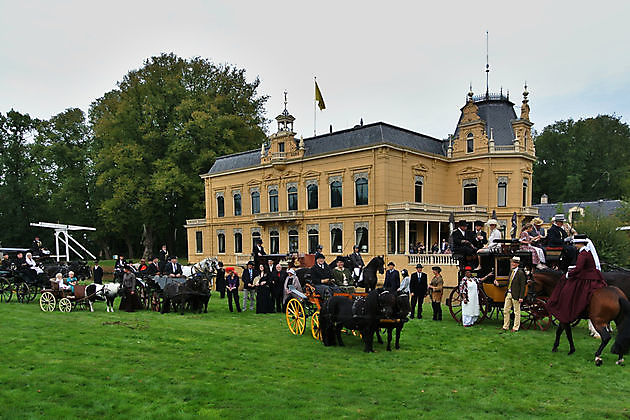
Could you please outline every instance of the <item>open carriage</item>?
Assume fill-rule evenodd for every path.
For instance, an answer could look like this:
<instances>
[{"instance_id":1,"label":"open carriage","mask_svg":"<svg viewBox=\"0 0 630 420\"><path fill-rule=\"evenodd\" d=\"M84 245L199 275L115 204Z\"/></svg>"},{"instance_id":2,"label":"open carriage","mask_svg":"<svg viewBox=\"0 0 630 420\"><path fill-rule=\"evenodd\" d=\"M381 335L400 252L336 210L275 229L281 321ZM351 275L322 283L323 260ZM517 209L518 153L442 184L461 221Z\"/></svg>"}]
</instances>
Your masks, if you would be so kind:
<instances>
[{"instance_id":1,"label":"open carriage","mask_svg":"<svg viewBox=\"0 0 630 420\"><path fill-rule=\"evenodd\" d=\"M531 278L533 271L532 257L530 251L519 249L520 245L517 240L502 240L500 248L483 255L481 259L481 270L473 271L473 275L480 279L479 296L480 314L477 322L480 323L488 319L499 319L502 315L510 274L510 261L512 257L518 256L528 277ZM545 300L528 293L521 306L521 327L525 329L536 329L547 330L552 324L552 319L545 307ZM461 324L462 318L462 299L460 293L460 281L464 274L464 266L474 264L461 258L458 273L458 287L452 290L446 303L453 319ZM494 285L495 278L500 286Z\"/></svg>"},{"instance_id":2,"label":"open carriage","mask_svg":"<svg viewBox=\"0 0 630 420\"><path fill-rule=\"evenodd\" d=\"M86 309L90 309L90 298L93 297L86 294L86 285L74 285L74 291L64 289L60 289L59 285L56 281L50 280L51 288L43 289L39 301L40 309L45 312L52 312L57 308L62 312L70 312L75 309L81 308Z\"/></svg>"}]
</instances>

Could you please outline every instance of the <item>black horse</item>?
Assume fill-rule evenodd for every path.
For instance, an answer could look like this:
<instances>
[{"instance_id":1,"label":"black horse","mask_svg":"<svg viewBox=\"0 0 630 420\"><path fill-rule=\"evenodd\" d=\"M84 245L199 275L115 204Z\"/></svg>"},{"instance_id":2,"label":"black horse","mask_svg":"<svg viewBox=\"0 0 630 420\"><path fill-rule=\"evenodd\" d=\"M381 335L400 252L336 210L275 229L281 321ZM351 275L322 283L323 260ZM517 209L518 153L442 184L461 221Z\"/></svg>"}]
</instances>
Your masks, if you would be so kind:
<instances>
[{"instance_id":1,"label":"black horse","mask_svg":"<svg viewBox=\"0 0 630 420\"><path fill-rule=\"evenodd\" d=\"M404 325L408 320L408 316L411 310L409 299L409 296L406 292L398 291L396 297L393 315L391 320L383 320L379 325L387 330L387 351L391 351L392 334L394 329L396 330L396 335L395 348L400 350L400 344L399 344L401 332ZM377 336L379 344L383 344L380 334L377 329Z\"/></svg>"},{"instance_id":2,"label":"black horse","mask_svg":"<svg viewBox=\"0 0 630 420\"><path fill-rule=\"evenodd\" d=\"M341 329L357 330L361 333L365 352L373 352L373 336L377 329L380 318L392 316L395 304L395 295L383 289L376 289L369 293L366 298L361 298L353 302L348 298L341 296L334 296L327 300L321 310L319 318L323 345L328 346L337 344L340 346L344 346L341 336Z\"/></svg>"},{"instance_id":3,"label":"black horse","mask_svg":"<svg viewBox=\"0 0 630 420\"><path fill-rule=\"evenodd\" d=\"M385 264L383 256L374 256L369 262L363 269L363 275L362 284L360 283L357 285L360 287L364 287L366 292L369 292L376 289L376 285L378 280L377 276L377 272L380 274L384 274L384 266Z\"/></svg>"}]
</instances>

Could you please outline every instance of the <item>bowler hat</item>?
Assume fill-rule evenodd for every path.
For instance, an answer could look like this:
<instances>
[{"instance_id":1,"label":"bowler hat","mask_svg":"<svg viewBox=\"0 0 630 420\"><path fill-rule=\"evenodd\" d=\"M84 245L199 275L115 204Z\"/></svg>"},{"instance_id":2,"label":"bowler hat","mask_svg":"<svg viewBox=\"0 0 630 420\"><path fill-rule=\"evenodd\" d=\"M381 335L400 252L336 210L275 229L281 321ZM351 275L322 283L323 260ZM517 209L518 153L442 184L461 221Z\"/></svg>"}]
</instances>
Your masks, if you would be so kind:
<instances>
[{"instance_id":1,"label":"bowler hat","mask_svg":"<svg viewBox=\"0 0 630 420\"><path fill-rule=\"evenodd\" d=\"M416 268L423 268L423 265L421 263L417 263L419 264L416 264Z\"/></svg>"},{"instance_id":2,"label":"bowler hat","mask_svg":"<svg viewBox=\"0 0 630 420\"><path fill-rule=\"evenodd\" d=\"M392 261L391 261L386 265L389 266L395 266L395 263Z\"/></svg>"},{"instance_id":3,"label":"bowler hat","mask_svg":"<svg viewBox=\"0 0 630 420\"><path fill-rule=\"evenodd\" d=\"M466 220L461 220L457 223L458 227L464 226L467 226L467 224Z\"/></svg>"},{"instance_id":4,"label":"bowler hat","mask_svg":"<svg viewBox=\"0 0 630 420\"><path fill-rule=\"evenodd\" d=\"M317 252L319 253L315 254L315 258L316 260L319 259L325 259L325 256L321 253Z\"/></svg>"},{"instance_id":5,"label":"bowler hat","mask_svg":"<svg viewBox=\"0 0 630 420\"><path fill-rule=\"evenodd\" d=\"M474 222L474 226L484 226L484 223L482 221L478 220Z\"/></svg>"}]
</instances>

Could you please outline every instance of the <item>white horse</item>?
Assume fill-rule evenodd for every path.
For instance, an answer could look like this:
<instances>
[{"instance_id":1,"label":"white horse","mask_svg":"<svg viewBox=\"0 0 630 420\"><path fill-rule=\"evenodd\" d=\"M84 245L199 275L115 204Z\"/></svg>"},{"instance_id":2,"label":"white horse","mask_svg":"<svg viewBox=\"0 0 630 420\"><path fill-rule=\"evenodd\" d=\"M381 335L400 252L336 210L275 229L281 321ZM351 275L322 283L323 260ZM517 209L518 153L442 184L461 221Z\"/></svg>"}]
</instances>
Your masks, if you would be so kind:
<instances>
[{"instance_id":1,"label":"white horse","mask_svg":"<svg viewBox=\"0 0 630 420\"><path fill-rule=\"evenodd\" d=\"M97 299L106 301L106 308L107 312L114 312L114 301L116 297L120 294L121 289L121 285L118 283L112 283L100 284L92 283L86 287L86 294L89 298L88 300L91 312L94 311L92 303Z\"/></svg>"}]
</instances>

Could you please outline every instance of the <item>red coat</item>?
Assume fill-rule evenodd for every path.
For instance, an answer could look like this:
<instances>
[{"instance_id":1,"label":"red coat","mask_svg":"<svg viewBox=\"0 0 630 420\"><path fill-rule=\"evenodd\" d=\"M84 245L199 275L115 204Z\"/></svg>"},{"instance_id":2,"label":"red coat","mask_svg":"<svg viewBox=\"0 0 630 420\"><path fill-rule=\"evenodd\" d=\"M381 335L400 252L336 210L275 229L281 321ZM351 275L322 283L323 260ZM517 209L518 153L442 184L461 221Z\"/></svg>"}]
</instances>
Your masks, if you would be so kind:
<instances>
[{"instance_id":1,"label":"red coat","mask_svg":"<svg viewBox=\"0 0 630 420\"><path fill-rule=\"evenodd\" d=\"M588 251L580 251L578 256L575 268L569 271L568 278L563 276L554 289L547 303L547 310L561 322L571 322L576 319L585 311L589 304L592 292L607 285L601 273L596 267L592 254Z\"/></svg>"}]
</instances>

